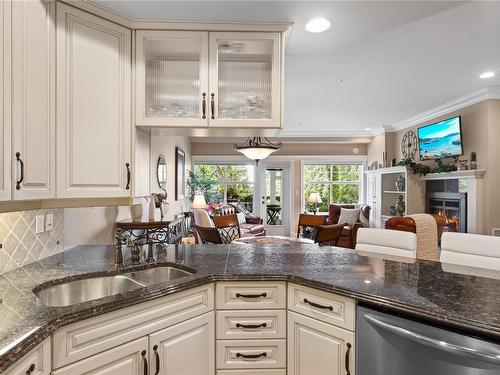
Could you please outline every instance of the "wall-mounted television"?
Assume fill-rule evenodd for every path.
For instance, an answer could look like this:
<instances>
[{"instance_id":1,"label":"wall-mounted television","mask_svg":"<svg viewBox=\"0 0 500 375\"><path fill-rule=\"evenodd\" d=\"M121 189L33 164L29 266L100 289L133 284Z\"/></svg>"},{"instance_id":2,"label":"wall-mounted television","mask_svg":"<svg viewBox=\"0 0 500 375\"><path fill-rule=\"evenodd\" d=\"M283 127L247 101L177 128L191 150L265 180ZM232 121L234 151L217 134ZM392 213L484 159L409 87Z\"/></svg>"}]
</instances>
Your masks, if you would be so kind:
<instances>
[{"instance_id":1,"label":"wall-mounted television","mask_svg":"<svg viewBox=\"0 0 500 375\"><path fill-rule=\"evenodd\" d=\"M463 148L461 126L461 117L457 116L432 124L421 127L417 130L418 136L420 160L436 160L444 158L459 156L463 155Z\"/></svg>"}]
</instances>

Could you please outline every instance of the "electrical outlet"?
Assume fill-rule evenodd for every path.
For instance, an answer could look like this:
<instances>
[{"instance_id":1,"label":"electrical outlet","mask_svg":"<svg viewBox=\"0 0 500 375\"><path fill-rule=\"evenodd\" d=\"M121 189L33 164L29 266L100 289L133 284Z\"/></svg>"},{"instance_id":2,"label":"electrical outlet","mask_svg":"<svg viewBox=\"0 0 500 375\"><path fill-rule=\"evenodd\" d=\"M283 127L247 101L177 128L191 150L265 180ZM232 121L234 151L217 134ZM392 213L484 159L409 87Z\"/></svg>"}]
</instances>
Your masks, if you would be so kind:
<instances>
[{"instance_id":1,"label":"electrical outlet","mask_svg":"<svg viewBox=\"0 0 500 375\"><path fill-rule=\"evenodd\" d=\"M53 225L54 215L52 214L47 214L45 220L45 231L52 231L53 229Z\"/></svg>"},{"instance_id":2,"label":"electrical outlet","mask_svg":"<svg viewBox=\"0 0 500 375\"><path fill-rule=\"evenodd\" d=\"M43 215L37 215L36 218L36 224L35 233L38 234L43 233L45 230L45 216Z\"/></svg>"}]
</instances>

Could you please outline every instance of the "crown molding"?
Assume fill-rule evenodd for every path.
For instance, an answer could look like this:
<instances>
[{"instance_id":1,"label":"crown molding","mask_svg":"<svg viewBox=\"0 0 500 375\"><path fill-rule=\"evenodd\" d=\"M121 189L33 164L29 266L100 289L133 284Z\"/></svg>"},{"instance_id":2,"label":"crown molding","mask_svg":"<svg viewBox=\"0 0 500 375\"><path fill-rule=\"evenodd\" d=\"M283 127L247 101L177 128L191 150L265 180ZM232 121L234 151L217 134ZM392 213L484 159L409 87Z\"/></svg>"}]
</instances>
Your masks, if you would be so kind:
<instances>
[{"instance_id":1,"label":"crown molding","mask_svg":"<svg viewBox=\"0 0 500 375\"><path fill-rule=\"evenodd\" d=\"M104 7L89 0L58 0L69 5L87 12L97 16L108 20L128 28L132 29L132 20L121 14L117 12L108 9Z\"/></svg>"},{"instance_id":2,"label":"crown molding","mask_svg":"<svg viewBox=\"0 0 500 375\"><path fill-rule=\"evenodd\" d=\"M412 127L447 114L484 101L494 99L500 99L500 86L489 86L474 91L468 94L450 101L444 104L406 119L391 126L389 131L397 131Z\"/></svg>"},{"instance_id":3,"label":"crown molding","mask_svg":"<svg viewBox=\"0 0 500 375\"><path fill-rule=\"evenodd\" d=\"M247 31L270 32L278 32L283 33L286 41L294 26L294 22L251 22L201 21L179 21L157 20L145 20L129 18L117 12L111 10L90 0L58 0L67 4L111 21L133 30L140 29L155 30L153 29L184 30L217 31Z\"/></svg>"}]
</instances>

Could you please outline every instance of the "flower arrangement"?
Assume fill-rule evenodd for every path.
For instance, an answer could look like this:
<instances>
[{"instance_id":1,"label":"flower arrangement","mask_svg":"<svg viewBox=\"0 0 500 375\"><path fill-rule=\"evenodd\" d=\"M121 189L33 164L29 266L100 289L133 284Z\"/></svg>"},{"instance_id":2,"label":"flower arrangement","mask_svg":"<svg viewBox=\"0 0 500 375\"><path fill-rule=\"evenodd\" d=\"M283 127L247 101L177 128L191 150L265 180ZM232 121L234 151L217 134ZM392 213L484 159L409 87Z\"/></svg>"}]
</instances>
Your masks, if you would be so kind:
<instances>
[{"instance_id":1,"label":"flower arrangement","mask_svg":"<svg viewBox=\"0 0 500 375\"><path fill-rule=\"evenodd\" d=\"M216 215L221 215L223 206L222 202L217 202L219 203L213 202L212 202L207 206L207 210L208 212L211 216Z\"/></svg>"}]
</instances>

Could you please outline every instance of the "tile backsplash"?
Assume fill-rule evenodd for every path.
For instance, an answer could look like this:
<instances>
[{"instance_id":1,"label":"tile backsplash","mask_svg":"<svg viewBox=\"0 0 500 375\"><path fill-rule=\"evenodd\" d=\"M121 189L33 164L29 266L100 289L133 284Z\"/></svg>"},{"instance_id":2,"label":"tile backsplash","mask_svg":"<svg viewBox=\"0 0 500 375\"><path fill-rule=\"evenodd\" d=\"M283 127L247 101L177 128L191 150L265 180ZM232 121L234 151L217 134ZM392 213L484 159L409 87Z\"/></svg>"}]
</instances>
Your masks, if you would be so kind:
<instances>
[{"instance_id":1,"label":"tile backsplash","mask_svg":"<svg viewBox=\"0 0 500 375\"><path fill-rule=\"evenodd\" d=\"M64 231L64 209L41 209L4 213L0 213L0 242L3 246L0 249L0 274L60 252L64 249L63 243ZM53 230L36 234L36 215L45 215L54 214Z\"/></svg>"}]
</instances>

